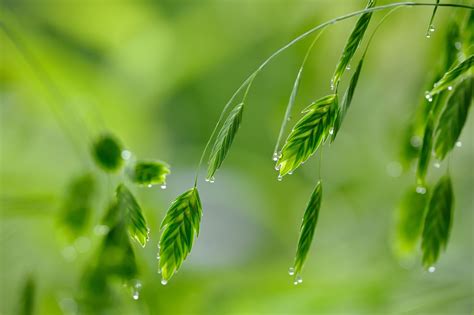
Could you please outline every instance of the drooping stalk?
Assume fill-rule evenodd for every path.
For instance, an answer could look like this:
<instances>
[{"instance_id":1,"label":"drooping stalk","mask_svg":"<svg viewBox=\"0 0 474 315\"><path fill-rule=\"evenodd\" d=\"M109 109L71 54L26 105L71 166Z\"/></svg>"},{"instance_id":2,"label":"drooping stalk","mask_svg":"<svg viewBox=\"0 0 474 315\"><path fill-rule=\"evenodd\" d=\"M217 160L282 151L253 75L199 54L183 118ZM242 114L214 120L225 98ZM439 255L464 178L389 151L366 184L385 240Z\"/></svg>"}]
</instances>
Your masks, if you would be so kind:
<instances>
[{"instance_id":1,"label":"drooping stalk","mask_svg":"<svg viewBox=\"0 0 474 315\"><path fill-rule=\"evenodd\" d=\"M236 90L228 101L224 107L214 128L205 146L198 163L195 176L194 185L196 187L201 166L210 144L216 133L226 113L236 97L243 89L245 87L247 87L247 92L250 87L251 82L266 65L276 57L286 50L305 38L319 30L326 28L328 26L347 19L369 12L381 11L383 10L400 7L413 7L417 6L438 7L448 7L468 9L473 10L474 6L459 4L420 3L418 2L397 2L390 4L372 7L352 12L327 21L312 28L292 40L269 56L252 74L250 74Z\"/></svg>"}]
</instances>

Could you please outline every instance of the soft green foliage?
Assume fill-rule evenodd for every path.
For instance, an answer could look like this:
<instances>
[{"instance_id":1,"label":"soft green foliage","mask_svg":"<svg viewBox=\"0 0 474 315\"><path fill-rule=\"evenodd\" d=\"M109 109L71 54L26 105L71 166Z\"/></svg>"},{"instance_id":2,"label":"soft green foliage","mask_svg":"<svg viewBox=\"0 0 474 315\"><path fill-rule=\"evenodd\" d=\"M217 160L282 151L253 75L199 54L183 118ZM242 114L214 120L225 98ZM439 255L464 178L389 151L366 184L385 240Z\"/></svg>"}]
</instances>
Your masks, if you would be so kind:
<instances>
[{"instance_id":1,"label":"soft green foliage","mask_svg":"<svg viewBox=\"0 0 474 315\"><path fill-rule=\"evenodd\" d=\"M414 187L410 187L403 197L397 211L396 241L397 249L401 255L413 252L421 235L429 193L419 194Z\"/></svg>"},{"instance_id":2,"label":"soft green foliage","mask_svg":"<svg viewBox=\"0 0 474 315\"><path fill-rule=\"evenodd\" d=\"M288 137L282 149L281 155L276 163L280 176L283 176L293 171L309 158L327 138L329 136L336 117L338 102L337 94L332 94L315 101L303 110L304 116L298 121Z\"/></svg>"},{"instance_id":3,"label":"soft green foliage","mask_svg":"<svg viewBox=\"0 0 474 315\"><path fill-rule=\"evenodd\" d=\"M444 74L442 78L434 84L433 89L428 94L432 96L441 92L447 89L451 86L455 85L457 80L463 78L464 75L469 72L473 65L474 55L471 55L455 66L452 66L450 70Z\"/></svg>"},{"instance_id":4,"label":"soft green foliage","mask_svg":"<svg viewBox=\"0 0 474 315\"><path fill-rule=\"evenodd\" d=\"M122 149L121 145L115 137L111 135L103 135L94 143L93 148L93 155L95 160L100 167L107 171L115 171L120 168L123 163L123 160L121 156Z\"/></svg>"},{"instance_id":5,"label":"soft green foliage","mask_svg":"<svg viewBox=\"0 0 474 315\"><path fill-rule=\"evenodd\" d=\"M422 240L423 266L427 268L433 265L437 260L441 250L445 249L448 241L451 226L453 206L453 200L454 200L451 180L449 175L444 175L438 182L434 188L430 197L422 235Z\"/></svg>"},{"instance_id":6,"label":"soft green foliage","mask_svg":"<svg viewBox=\"0 0 474 315\"><path fill-rule=\"evenodd\" d=\"M223 162L231 146L235 136L239 128L242 118L244 106L244 103L240 103L234 107L234 108L230 113L227 118L218 134L210 155L207 177L211 181L215 173L219 168Z\"/></svg>"},{"instance_id":7,"label":"soft green foliage","mask_svg":"<svg viewBox=\"0 0 474 315\"><path fill-rule=\"evenodd\" d=\"M300 230L300 234L294 265L294 271L296 275L300 274L302 270L313 239L318 219L318 217L321 205L322 191L322 186L321 181L318 181L309 201L306 208Z\"/></svg>"},{"instance_id":8,"label":"soft green foliage","mask_svg":"<svg viewBox=\"0 0 474 315\"><path fill-rule=\"evenodd\" d=\"M166 184L166 175L170 174L170 170L169 165L161 161L136 161L134 165L127 170L127 174L130 180L136 184L145 185Z\"/></svg>"},{"instance_id":9,"label":"soft green foliage","mask_svg":"<svg viewBox=\"0 0 474 315\"><path fill-rule=\"evenodd\" d=\"M61 222L71 233L75 237L79 235L84 229L89 219L93 205L93 199L96 189L96 184L95 179L92 174L85 174L73 179L68 188L62 208Z\"/></svg>"},{"instance_id":10,"label":"soft green foliage","mask_svg":"<svg viewBox=\"0 0 474 315\"><path fill-rule=\"evenodd\" d=\"M472 92L474 81L472 77L471 77L464 80L458 85L450 96L444 109L440 117L439 122L434 132L435 140L434 145L434 149L436 156L439 160L443 160L449 151L451 151L459 137L466 121L469 109L472 103Z\"/></svg>"},{"instance_id":11,"label":"soft green foliage","mask_svg":"<svg viewBox=\"0 0 474 315\"><path fill-rule=\"evenodd\" d=\"M148 241L148 237L149 229L140 207L136 200L128 188L124 184L120 184L116 190L117 203L116 205L117 217L119 221L123 222L127 228L131 238L135 239L138 243L144 247Z\"/></svg>"},{"instance_id":12,"label":"soft green foliage","mask_svg":"<svg viewBox=\"0 0 474 315\"><path fill-rule=\"evenodd\" d=\"M434 114L430 114L427 121L425 128L421 150L419 155L417 171L416 175L418 184L424 186L425 184L425 179L429 165L432 153L433 142L434 118Z\"/></svg>"},{"instance_id":13,"label":"soft green foliage","mask_svg":"<svg viewBox=\"0 0 474 315\"><path fill-rule=\"evenodd\" d=\"M343 121L348 110L351 104L354 93L357 86L358 81L363 64L364 56L359 62L357 67L354 73L351 78L349 85L344 95L334 124L334 128L332 136L330 141L334 141Z\"/></svg>"},{"instance_id":14,"label":"soft green foliage","mask_svg":"<svg viewBox=\"0 0 474 315\"><path fill-rule=\"evenodd\" d=\"M161 224L163 231L159 242L160 248L159 254L160 258L160 269L162 274L163 284L167 282L180 267L182 263L190 252L195 238L199 235L200 222L202 214L202 206L197 188L193 187L179 196L172 203L164 219Z\"/></svg>"},{"instance_id":15,"label":"soft green foliage","mask_svg":"<svg viewBox=\"0 0 474 315\"><path fill-rule=\"evenodd\" d=\"M24 284L23 283L22 291L20 297L20 302L18 311L18 315L32 315L36 312L34 311L35 307L36 284L32 276L28 276Z\"/></svg>"},{"instance_id":16,"label":"soft green foliage","mask_svg":"<svg viewBox=\"0 0 474 315\"><path fill-rule=\"evenodd\" d=\"M366 12L360 16L354 28L347 41L342 54L336 67L336 69L331 82L331 85L337 89L340 79L345 71L347 67L350 63L353 57L363 38L368 26L372 16L372 12ZM375 0L369 0L366 8L370 8L375 6L376 2Z\"/></svg>"}]
</instances>

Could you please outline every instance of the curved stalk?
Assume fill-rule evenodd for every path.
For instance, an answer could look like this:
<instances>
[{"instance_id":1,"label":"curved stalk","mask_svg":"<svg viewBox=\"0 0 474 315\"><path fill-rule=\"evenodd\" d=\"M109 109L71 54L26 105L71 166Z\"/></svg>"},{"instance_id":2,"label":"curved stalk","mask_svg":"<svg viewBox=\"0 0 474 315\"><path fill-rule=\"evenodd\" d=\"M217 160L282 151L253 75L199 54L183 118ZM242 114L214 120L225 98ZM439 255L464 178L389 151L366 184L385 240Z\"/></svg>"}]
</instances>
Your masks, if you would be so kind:
<instances>
[{"instance_id":1,"label":"curved stalk","mask_svg":"<svg viewBox=\"0 0 474 315\"><path fill-rule=\"evenodd\" d=\"M249 86L257 74L271 61L287 49L317 31L325 28L328 26L347 19L369 12L374 12L399 7L414 7L419 6L436 7L447 7L467 9L474 10L474 6L459 4L446 4L430 3L408 2L398 2L390 4L368 8L352 12L327 21L314 27L303 33L277 50L272 54L251 74L242 83L233 94L224 107L214 128L205 146L200 158L197 168L195 178L194 185L196 188L199 172L201 166L209 146L213 138L227 111L234 100L244 87Z\"/></svg>"}]
</instances>

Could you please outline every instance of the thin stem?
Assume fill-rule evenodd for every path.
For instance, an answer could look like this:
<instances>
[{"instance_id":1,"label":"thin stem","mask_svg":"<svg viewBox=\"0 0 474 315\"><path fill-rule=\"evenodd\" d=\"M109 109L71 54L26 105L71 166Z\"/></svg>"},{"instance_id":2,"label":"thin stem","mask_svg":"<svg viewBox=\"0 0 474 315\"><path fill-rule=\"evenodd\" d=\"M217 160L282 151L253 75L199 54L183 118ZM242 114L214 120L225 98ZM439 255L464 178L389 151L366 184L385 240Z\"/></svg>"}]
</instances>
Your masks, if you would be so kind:
<instances>
[{"instance_id":1,"label":"thin stem","mask_svg":"<svg viewBox=\"0 0 474 315\"><path fill-rule=\"evenodd\" d=\"M431 16L428 26L427 33L426 31L426 36L429 37L431 36L431 32L435 29L432 29L433 25L434 18L438 8L440 0L436 0L436 3Z\"/></svg>"},{"instance_id":2,"label":"thin stem","mask_svg":"<svg viewBox=\"0 0 474 315\"><path fill-rule=\"evenodd\" d=\"M0 20L0 27L15 46L38 77L53 97L59 102L64 102L64 98L46 71L35 58L33 54L21 40ZM50 102L47 102L51 105L49 107L59 126L70 139L78 156L82 156L82 149L79 140L75 137L73 132L69 128L67 123L61 115L57 107Z\"/></svg>"},{"instance_id":3,"label":"thin stem","mask_svg":"<svg viewBox=\"0 0 474 315\"><path fill-rule=\"evenodd\" d=\"M316 26L303 33L273 53L238 87L224 107L218 120L213 130L209 139L206 144L202 153L198 164L195 178L194 187L197 187L198 174L208 148L225 114L236 97L242 90L266 65L276 57L287 49L315 32L328 26L336 23L368 12L372 12L384 10L397 7L410 7L423 6L434 7L432 6L458 8L474 10L474 6L459 4L439 4L429 3L407 2L398 2L385 5L367 8L349 13L330 20Z\"/></svg>"},{"instance_id":4,"label":"thin stem","mask_svg":"<svg viewBox=\"0 0 474 315\"><path fill-rule=\"evenodd\" d=\"M305 56L297 74L294 84L292 92L289 99L288 103L282 123L280 129L277 141L275 146L274 153L274 157L272 158L278 157L279 147L285 131L289 118L290 118L295 99L297 91L296 90L299 84L304 67L309 56L315 44L322 34L324 30L323 30L317 34L307 50Z\"/></svg>"}]
</instances>

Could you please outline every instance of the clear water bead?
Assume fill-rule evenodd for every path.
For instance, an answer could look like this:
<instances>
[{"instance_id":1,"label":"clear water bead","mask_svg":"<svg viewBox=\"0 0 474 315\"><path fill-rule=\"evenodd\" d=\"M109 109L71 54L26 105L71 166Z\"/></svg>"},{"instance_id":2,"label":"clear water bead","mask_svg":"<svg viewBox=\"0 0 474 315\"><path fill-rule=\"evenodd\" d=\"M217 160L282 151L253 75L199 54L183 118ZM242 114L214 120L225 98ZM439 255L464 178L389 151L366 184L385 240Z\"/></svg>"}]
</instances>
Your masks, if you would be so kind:
<instances>
[{"instance_id":1,"label":"clear water bead","mask_svg":"<svg viewBox=\"0 0 474 315\"><path fill-rule=\"evenodd\" d=\"M330 128L329 130L329 134L332 135L334 134L334 128Z\"/></svg>"},{"instance_id":2,"label":"clear water bead","mask_svg":"<svg viewBox=\"0 0 474 315\"><path fill-rule=\"evenodd\" d=\"M429 272L432 273L436 271L436 268L434 266L430 266L428 269Z\"/></svg>"},{"instance_id":3,"label":"clear water bead","mask_svg":"<svg viewBox=\"0 0 474 315\"><path fill-rule=\"evenodd\" d=\"M167 187L166 183L164 183L159 187L164 190L164 189L168 188Z\"/></svg>"},{"instance_id":4,"label":"clear water bead","mask_svg":"<svg viewBox=\"0 0 474 315\"><path fill-rule=\"evenodd\" d=\"M277 152L274 152L272 158L273 161L277 161L279 156Z\"/></svg>"},{"instance_id":5,"label":"clear water bead","mask_svg":"<svg viewBox=\"0 0 474 315\"><path fill-rule=\"evenodd\" d=\"M278 181L282 181L282 177L283 178L281 174L279 174L277 178Z\"/></svg>"},{"instance_id":6,"label":"clear water bead","mask_svg":"<svg viewBox=\"0 0 474 315\"><path fill-rule=\"evenodd\" d=\"M121 152L121 156L123 160L127 160L130 159L132 154L131 153L129 150L124 150Z\"/></svg>"},{"instance_id":7,"label":"clear water bead","mask_svg":"<svg viewBox=\"0 0 474 315\"><path fill-rule=\"evenodd\" d=\"M288 271L288 273L290 276L294 275L295 271L296 270L292 267L290 267Z\"/></svg>"},{"instance_id":8,"label":"clear water bead","mask_svg":"<svg viewBox=\"0 0 474 315\"><path fill-rule=\"evenodd\" d=\"M425 194L426 192L426 188L422 186L417 186L416 188L416 192L420 194Z\"/></svg>"},{"instance_id":9,"label":"clear water bead","mask_svg":"<svg viewBox=\"0 0 474 315\"><path fill-rule=\"evenodd\" d=\"M168 281L166 279L162 279L161 282L162 285L166 285Z\"/></svg>"},{"instance_id":10,"label":"clear water bead","mask_svg":"<svg viewBox=\"0 0 474 315\"><path fill-rule=\"evenodd\" d=\"M346 67L346 70L351 70L351 66L349 63Z\"/></svg>"},{"instance_id":11,"label":"clear water bead","mask_svg":"<svg viewBox=\"0 0 474 315\"><path fill-rule=\"evenodd\" d=\"M450 91L454 88L452 86L448 86L448 88L446 88Z\"/></svg>"},{"instance_id":12,"label":"clear water bead","mask_svg":"<svg viewBox=\"0 0 474 315\"><path fill-rule=\"evenodd\" d=\"M134 291L132 294L132 298L135 300L138 300L139 298L139 292L138 291Z\"/></svg>"},{"instance_id":13,"label":"clear water bead","mask_svg":"<svg viewBox=\"0 0 474 315\"><path fill-rule=\"evenodd\" d=\"M462 142L460 141L458 141L455 143L456 147L462 147Z\"/></svg>"},{"instance_id":14,"label":"clear water bead","mask_svg":"<svg viewBox=\"0 0 474 315\"><path fill-rule=\"evenodd\" d=\"M215 178L213 177L212 176L209 180L209 184L210 182L211 184L215 182Z\"/></svg>"},{"instance_id":15,"label":"clear water bead","mask_svg":"<svg viewBox=\"0 0 474 315\"><path fill-rule=\"evenodd\" d=\"M296 278L296 280L299 284L303 282L303 280L301 276L299 274Z\"/></svg>"},{"instance_id":16,"label":"clear water bead","mask_svg":"<svg viewBox=\"0 0 474 315\"><path fill-rule=\"evenodd\" d=\"M435 29L434 25L430 25L429 30L429 32L434 32L435 30Z\"/></svg>"},{"instance_id":17,"label":"clear water bead","mask_svg":"<svg viewBox=\"0 0 474 315\"><path fill-rule=\"evenodd\" d=\"M152 184L148 184L147 187L150 188L152 187Z\"/></svg>"}]
</instances>

